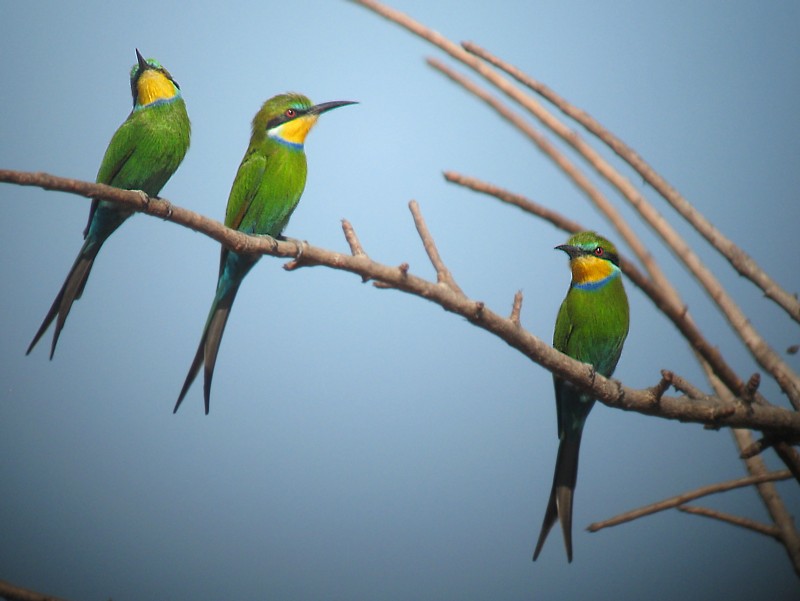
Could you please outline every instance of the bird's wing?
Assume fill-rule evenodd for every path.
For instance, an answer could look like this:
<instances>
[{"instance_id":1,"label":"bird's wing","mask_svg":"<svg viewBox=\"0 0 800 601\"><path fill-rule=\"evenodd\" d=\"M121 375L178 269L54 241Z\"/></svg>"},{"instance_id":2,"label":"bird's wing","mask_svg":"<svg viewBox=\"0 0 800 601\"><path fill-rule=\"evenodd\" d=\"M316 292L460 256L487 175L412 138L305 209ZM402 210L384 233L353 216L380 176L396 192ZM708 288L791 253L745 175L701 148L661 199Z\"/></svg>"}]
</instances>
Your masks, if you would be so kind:
<instances>
[{"instance_id":1,"label":"bird's wing","mask_svg":"<svg viewBox=\"0 0 800 601\"><path fill-rule=\"evenodd\" d=\"M117 185L115 180L122 169L134 153L141 140L144 133L143 129L136 126L136 115L132 114L127 120L123 122L114 134L107 148L99 169L96 182L111 185Z\"/></svg>"},{"instance_id":2,"label":"bird's wing","mask_svg":"<svg viewBox=\"0 0 800 601\"><path fill-rule=\"evenodd\" d=\"M266 157L260 153L248 151L239 167L230 192L226 210L225 226L252 234L248 227L247 215L263 178L266 166ZM223 246L221 250L219 275L222 276L228 252L227 248Z\"/></svg>"},{"instance_id":3,"label":"bird's wing","mask_svg":"<svg viewBox=\"0 0 800 601\"><path fill-rule=\"evenodd\" d=\"M121 187L115 180L125 165L131 158L135 151L142 133L141 129L134 126L134 115L132 114L116 131L108 145L96 177L96 182ZM97 199L93 199L86 228L84 232L84 238L87 235L99 202Z\"/></svg>"},{"instance_id":4,"label":"bird's wing","mask_svg":"<svg viewBox=\"0 0 800 601\"><path fill-rule=\"evenodd\" d=\"M570 297L566 297L560 306L556 322L553 339L553 347L564 353L569 354L569 343L574 329L572 320L569 313L568 301ZM559 378L554 378L554 382L556 401L558 433L560 438L564 430L565 392L564 388L570 384Z\"/></svg>"},{"instance_id":5,"label":"bird's wing","mask_svg":"<svg viewBox=\"0 0 800 601\"><path fill-rule=\"evenodd\" d=\"M231 189L226 210L225 225L231 228L243 231L247 229L247 215L263 178L266 166L266 158L263 154L256 152L248 152L240 165Z\"/></svg>"},{"instance_id":6,"label":"bird's wing","mask_svg":"<svg viewBox=\"0 0 800 601\"><path fill-rule=\"evenodd\" d=\"M573 329L568 304L568 298L565 298L559 309L554 330L553 343L554 348L562 352L567 353L570 339Z\"/></svg>"}]
</instances>

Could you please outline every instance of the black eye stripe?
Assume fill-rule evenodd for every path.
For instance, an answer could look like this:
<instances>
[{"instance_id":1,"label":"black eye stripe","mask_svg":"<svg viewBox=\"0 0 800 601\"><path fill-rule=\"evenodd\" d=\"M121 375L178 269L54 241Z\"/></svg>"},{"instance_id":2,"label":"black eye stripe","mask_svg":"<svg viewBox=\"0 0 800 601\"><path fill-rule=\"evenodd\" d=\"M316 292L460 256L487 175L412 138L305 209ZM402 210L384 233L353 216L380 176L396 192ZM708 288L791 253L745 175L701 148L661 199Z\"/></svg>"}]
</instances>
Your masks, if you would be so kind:
<instances>
[{"instance_id":1,"label":"black eye stripe","mask_svg":"<svg viewBox=\"0 0 800 601\"><path fill-rule=\"evenodd\" d=\"M595 257L601 259L606 260L619 267L619 260L618 255L614 253L609 251L605 247L599 246L591 250L583 250L584 254Z\"/></svg>"},{"instance_id":2,"label":"black eye stripe","mask_svg":"<svg viewBox=\"0 0 800 601\"><path fill-rule=\"evenodd\" d=\"M282 114L272 119L267 123L266 128L267 130L272 129L282 124L295 119L303 115L305 111L299 109L293 108L289 108ZM292 114L288 115L290 111Z\"/></svg>"}]
</instances>

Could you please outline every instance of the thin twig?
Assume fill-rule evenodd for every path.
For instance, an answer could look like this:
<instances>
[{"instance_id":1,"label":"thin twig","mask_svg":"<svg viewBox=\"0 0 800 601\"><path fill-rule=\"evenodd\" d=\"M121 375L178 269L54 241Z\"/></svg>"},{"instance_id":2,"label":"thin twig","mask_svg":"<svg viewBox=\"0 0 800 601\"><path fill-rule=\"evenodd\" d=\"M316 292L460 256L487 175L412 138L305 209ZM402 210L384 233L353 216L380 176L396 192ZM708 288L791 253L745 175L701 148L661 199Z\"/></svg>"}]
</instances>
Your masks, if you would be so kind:
<instances>
[{"instance_id":1,"label":"thin twig","mask_svg":"<svg viewBox=\"0 0 800 601\"><path fill-rule=\"evenodd\" d=\"M650 186L663 197L716 249L727 259L738 273L749 279L763 290L764 294L779 305L796 321L800 322L800 300L777 283L746 253L723 234L712 224L670 184L637 153L584 110L574 106L545 85L519 69L472 42L463 42L462 48L500 69L550 102L565 114L572 118L610 147L614 152L635 169Z\"/></svg>"},{"instance_id":2,"label":"thin twig","mask_svg":"<svg viewBox=\"0 0 800 601\"><path fill-rule=\"evenodd\" d=\"M689 398L706 401L711 397L702 391L687 380L671 371L669 376L670 382L675 389L686 394Z\"/></svg>"},{"instance_id":3,"label":"thin twig","mask_svg":"<svg viewBox=\"0 0 800 601\"><path fill-rule=\"evenodd\" d=\"M650 389L655 403L658 403L671 385L671 378L672 372L665 370L661 370L662 376L658 383Z\"/></svg>"},{"instance_id":4,"label":"thin twig","mask_svg":"<svg viewBox=\"0 0 800 601\"><path fill-rule=\"evenodd\" d=\"M443 175L447 181L494 197L510 205L515 206L530 214L537 216L551 223L564 232L575 233L586 229L578 222L570 219L562 214L543 205L530 200L522 195L516 194L504 189L473 177L466 176L453 171L444 171Z\"/></svg>"},{"instance_id":5,"label":"thin twig","mask_svg":"<svg viewBox=\"0 0 800 601\"><path fill-rule=\"evenodd\" d=\"M676 508L685 513L707 517L750 530L760 534L768 536L781 542L780 531L776 526L762 523L745 517L738 516L708 508L696 506L682 505Z\"/></svg>"},{"instance_id":6,"label":"thin twig","mask_svg":"<svg viewBox=\"0 0 800 601\"><path fill-rule=\"evenodd\" d=\"M344 235L353 256L367 256L361 244L351 223L346 219L342 219L342 227ZM368 282L368 278L362 276L362 282L364 283Z\"/></svg>"},{"instance_id":7,"label":"thin twig","mask_svg":"<svg viewBox=\"0 0 800 601\"><path fill-rule=\"evenodd\" d=\"M351 253L355 256L367 256L359 240L351 223L347 219L342 219L342 228L347 242L351 249Z\"/></svg>"},{"instance_id":8,"label":"thin twig","mask_svg":"<svg viewBox=\"0 0 800 601\"><path fill-rule=\"evenodd\" d=\"M521 324L520 318L523 299L523 294L521 290L520 290L515 293L513 301L511 313L508 319L517 326L519 327Z\"/></svg>"},{"instance_id":9,"label":"thin twig","mask_svg":"<svg viewBox=\"0 0 800 601\"><path fill-rule=\"evenodd\" d=\"M587 529L590 532L596 532L602 529L632 521L639 518L682 505L695 499L710 495L760 483L784 480L792 477L788 469L756 476L750 476L705 486L689 492L620 514L609 519L590 524Z\"/></svg>"},{"instance_id":10,"label":"thin twig","mask_svg":"<svg viewBox=\"0 0 800 601\"><path fill-rule=\"evenodd\" d=\"M447 286L458 294L463 294L462 290L455 281L451 273L444 263L421 213L418 203L413 200L409 202L409 208L412 214L415 225L426 252L437 274L437 282Z\"/></svg>"}]
</instances>

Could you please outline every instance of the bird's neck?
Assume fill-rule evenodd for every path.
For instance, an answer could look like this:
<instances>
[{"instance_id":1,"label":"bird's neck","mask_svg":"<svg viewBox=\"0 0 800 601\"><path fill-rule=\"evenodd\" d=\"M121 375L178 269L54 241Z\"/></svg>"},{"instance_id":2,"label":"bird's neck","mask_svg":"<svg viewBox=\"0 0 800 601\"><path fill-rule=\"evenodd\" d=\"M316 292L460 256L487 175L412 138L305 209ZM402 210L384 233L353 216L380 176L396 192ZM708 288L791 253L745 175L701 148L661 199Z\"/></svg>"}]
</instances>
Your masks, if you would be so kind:
<instances>
[{"instance_id":1,"label":"bird's neck","mask_svg":"<svg viewBox=\"0 0 800 601\"><path fill-rule=\"evenodd\" d=\"M136 99L135 108L138 109L150 106L159 103L171 102L179 97L180 93L178 89L171 80L159 71L153 70L146 70L139 78L136 84Z\"/></svg>"},{"instance_id":2,"label":"bird's neck","mask_svg":"<svg viewBox=\"0 0 800 601\"><path fill-rule=\"evenodd\" d=\"M267 134L269 138L289 148L296 150L302 150L308 133L317 121L317 115L306 115L287 122L277 127L268 130Z\"/></svg>"},{"instance_id":3,"label":"bird's neck","mask_svg":"<svg viewBox=\"0 0 800 601\"><path fill-rule=\"evenodd\" d=\"M593 256L583 256L572 260L571 264L572 278L572 286L584 290L593 290L601 288L610 282L619 277L621 272L619 268L608 260L600 259Z\"/></svg>"}]
</instances>

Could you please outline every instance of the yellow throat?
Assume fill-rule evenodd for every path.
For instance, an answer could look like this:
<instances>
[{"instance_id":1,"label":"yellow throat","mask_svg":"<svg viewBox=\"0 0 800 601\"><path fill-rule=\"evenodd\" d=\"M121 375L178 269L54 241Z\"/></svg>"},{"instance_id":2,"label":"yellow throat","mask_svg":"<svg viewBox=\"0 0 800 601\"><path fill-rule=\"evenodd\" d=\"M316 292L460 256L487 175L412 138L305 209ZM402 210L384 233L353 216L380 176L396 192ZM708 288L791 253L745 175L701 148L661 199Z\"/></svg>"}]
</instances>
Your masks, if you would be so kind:
<instances>
[{"instance_id":1,"label":"yellow throat","mask_svg":"<svg viewBox=\"0 0 800 601\"><path fill-rule=\"evenodd\" d=\"M269 136L280 139L291 144L298 145L303 145L307 135L318 119L318 115L312 114L308 114L289 121L269 131Z\"/></svg>"},{"instance_id":2,"label":"yellow throat","mask_svg":"<svg viewBox=\"0 0 800 601\"><path fill-rule=\"evenodd\" d=\"M578 285L591 284L604 280L614 272L614 265L609 261L605 260L589 255L583 255L572 260L570 265L572 273L573 282Z\"/></svg>"},{"instance_id":3,"label":"yellow throat","mask_svg":"<svg viewBox=\"0 0 800 601\"><path fill-rule=\"evenodd\" d=\"M147 69L142 73L137 81L137 90L138 104L142 106L148 105L159 100L167 100L173 98L177 92L175 86L164 74L157 70L151 69Z\"/></svg>"}]
</instances>

